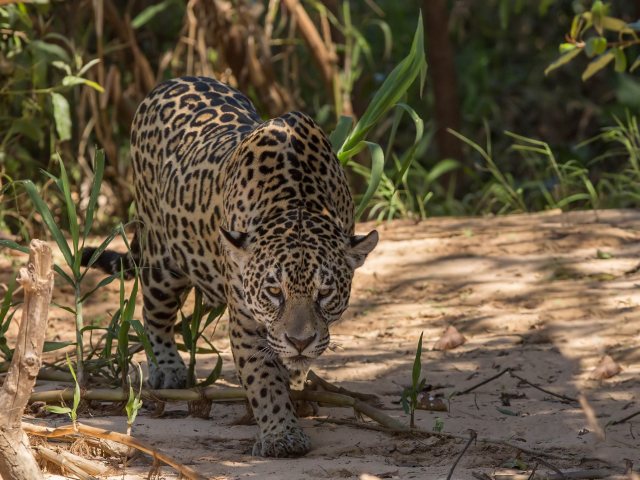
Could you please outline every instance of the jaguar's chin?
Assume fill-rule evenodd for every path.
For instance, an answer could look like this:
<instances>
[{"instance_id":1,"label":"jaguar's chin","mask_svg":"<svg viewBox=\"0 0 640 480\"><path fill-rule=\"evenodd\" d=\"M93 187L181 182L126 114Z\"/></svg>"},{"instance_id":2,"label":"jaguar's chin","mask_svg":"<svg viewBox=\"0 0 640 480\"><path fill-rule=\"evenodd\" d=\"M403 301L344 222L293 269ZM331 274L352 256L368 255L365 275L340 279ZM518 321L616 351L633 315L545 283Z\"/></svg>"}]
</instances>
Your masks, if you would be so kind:
<instances>
[{"instance_id":1,"label":"jaguar's chin","mask_svg":"<svg viewBox=\"0 0 640 480\"><path fill-rule=\"evenodd\" d=\"M305 370L309 368L315 359L313 358L302 355L297 355L295 356L281 357L283 363L286 368L290 370Z\"/></svg>"}]
</instances>

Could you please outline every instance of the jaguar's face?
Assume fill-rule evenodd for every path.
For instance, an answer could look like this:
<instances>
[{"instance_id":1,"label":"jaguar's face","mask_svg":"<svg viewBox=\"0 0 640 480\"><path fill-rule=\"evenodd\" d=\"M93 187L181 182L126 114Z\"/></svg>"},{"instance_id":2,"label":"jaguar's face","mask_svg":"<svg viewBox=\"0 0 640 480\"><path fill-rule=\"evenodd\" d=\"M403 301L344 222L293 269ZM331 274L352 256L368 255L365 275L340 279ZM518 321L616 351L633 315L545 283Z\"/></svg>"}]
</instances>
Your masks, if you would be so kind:
<instances>
[{"instance_id":1,"label":"jaguar's face","mask_svg":"<svg viewBox=\"0 0 640 480\"><path fill-rule=\"evenodd\" d=\"M329 325L339 319L348 306L354 270L362 265L367 255L377 245L378 233L374 231L365 236L347 236L325 219L322 228L313 228L314 233L303 231L306 221L297 222L292 219L283 223L276 232L259 231L252 235L221 231L226 250L241 270L245 304L255 319L267 327L267 339L270 349L278 355L287 368L302 370L308 368L312 361L326 350L330 342Z\"/></svg>"}]
</instances>

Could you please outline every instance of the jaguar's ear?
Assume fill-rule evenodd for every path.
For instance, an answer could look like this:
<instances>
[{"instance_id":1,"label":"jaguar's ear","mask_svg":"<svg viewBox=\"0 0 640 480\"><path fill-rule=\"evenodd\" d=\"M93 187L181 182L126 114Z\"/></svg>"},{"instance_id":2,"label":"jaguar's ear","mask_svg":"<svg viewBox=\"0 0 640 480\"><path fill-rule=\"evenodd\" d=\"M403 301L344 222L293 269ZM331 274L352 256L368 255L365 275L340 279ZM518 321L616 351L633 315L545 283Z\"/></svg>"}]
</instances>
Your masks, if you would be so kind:
<instances>
[{"instance_id":1,"label":"jaguar's ear","mask_svg":"<svg viewBox=\"0 0 640 480\"><path fill-rule=\"evenodd\" d=\"M244 266L249 255L250 243L250 239L249 234L241 232L231 231L227 231L221 227L218 228L221 235L221 243L232 259L240 266Z\"/></svg>"},{"instance_id":2,"label":"jaguar's ear","mask_svg":"<svg viewBox=\"0 0 640 480\"><path fill-rule=\"evenodd\" d=\"M362 266L368 254L374 249L377 244L379 239L378 232L375 230L366 235L358 235L350 237L346 253L346 258L349 265L354 269Z\"/></svg>"}]
</instances>

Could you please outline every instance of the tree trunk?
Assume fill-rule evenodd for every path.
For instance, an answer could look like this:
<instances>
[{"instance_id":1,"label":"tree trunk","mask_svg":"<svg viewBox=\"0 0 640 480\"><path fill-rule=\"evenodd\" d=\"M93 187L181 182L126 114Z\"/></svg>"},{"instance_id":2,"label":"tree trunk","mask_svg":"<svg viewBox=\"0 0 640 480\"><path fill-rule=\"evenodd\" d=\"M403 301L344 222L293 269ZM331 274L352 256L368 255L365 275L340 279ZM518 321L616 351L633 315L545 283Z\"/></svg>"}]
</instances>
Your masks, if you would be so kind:
<instances>
[{"instance_id":1,"label":"tree trunk","mask_svg":"<svg viewBox=\"0 0 640 480\"><path fill-rule=\"evenodd\" d=\"M22 318L11 364L0 394L0 472L1 477L5 480L39 480L43 478L39 468L30 449L28 438L21 427L22 416L34 386L39 371L48 319L48 312L54 285L53 270L53 260L51 249L47 243L39 240L32 240L30 244L29 265L20 269L17 280L25 288Z\"/></svg>"},{"instance_id":2,"label":"tree trunk","mask_svg":"<svg viewBox=\"0 0 640 480\"><path fill-rule=\"evenodd\" d=\"M437 126L435 137L439 159L452 158L462 162L463 159L462 146L458 139L446 131L448 127L459 132L461 125L461 118L457 87L457 76L454 63L454 51L448 28L448 9L446 0L424 0L423 5L426 39L427 37L427 52L428 68L433 84L435 103L435 114Z\"/></svg>"}]
</instances>

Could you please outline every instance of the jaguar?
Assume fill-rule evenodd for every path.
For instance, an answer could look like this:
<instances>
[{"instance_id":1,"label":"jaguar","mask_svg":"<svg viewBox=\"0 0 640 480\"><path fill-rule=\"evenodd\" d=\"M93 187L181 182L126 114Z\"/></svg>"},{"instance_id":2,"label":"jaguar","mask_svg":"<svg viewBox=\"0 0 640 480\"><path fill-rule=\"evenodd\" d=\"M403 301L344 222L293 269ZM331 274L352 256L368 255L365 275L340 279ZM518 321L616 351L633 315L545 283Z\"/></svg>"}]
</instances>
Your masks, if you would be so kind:
<instances>
[{"instance_id":1,"label":"jaguar","mask_svg":"<svg viewBox=\"0 0 640 480\"><path fill-rule=\"evenodd\" d=\"M300 426L289 391L303 389L310 365L330 344L329 326L339 319L348 306L354 270L361 266L379 240L375 229L366 235L355 235L354 205L345 173L325 133L308 115L295 111L264 122L250 100L234 88L208 77L182 77L159 83L139 105L132 124L131 153L137 226L129 252L104 251L92 266L113 274L123 269L129 278L137 266L142 289L144 326L158 364L149 361L149 386L154 389L185 388L188 373L173 336L178 311L192 287L199 289L208 308L227 305L230 342L237 373L261 432L252 450L253 456L299 456L311 450L310 440ZM95 248L83 251L83 264L87 266Z\"/></svg>"}]
</instances>

